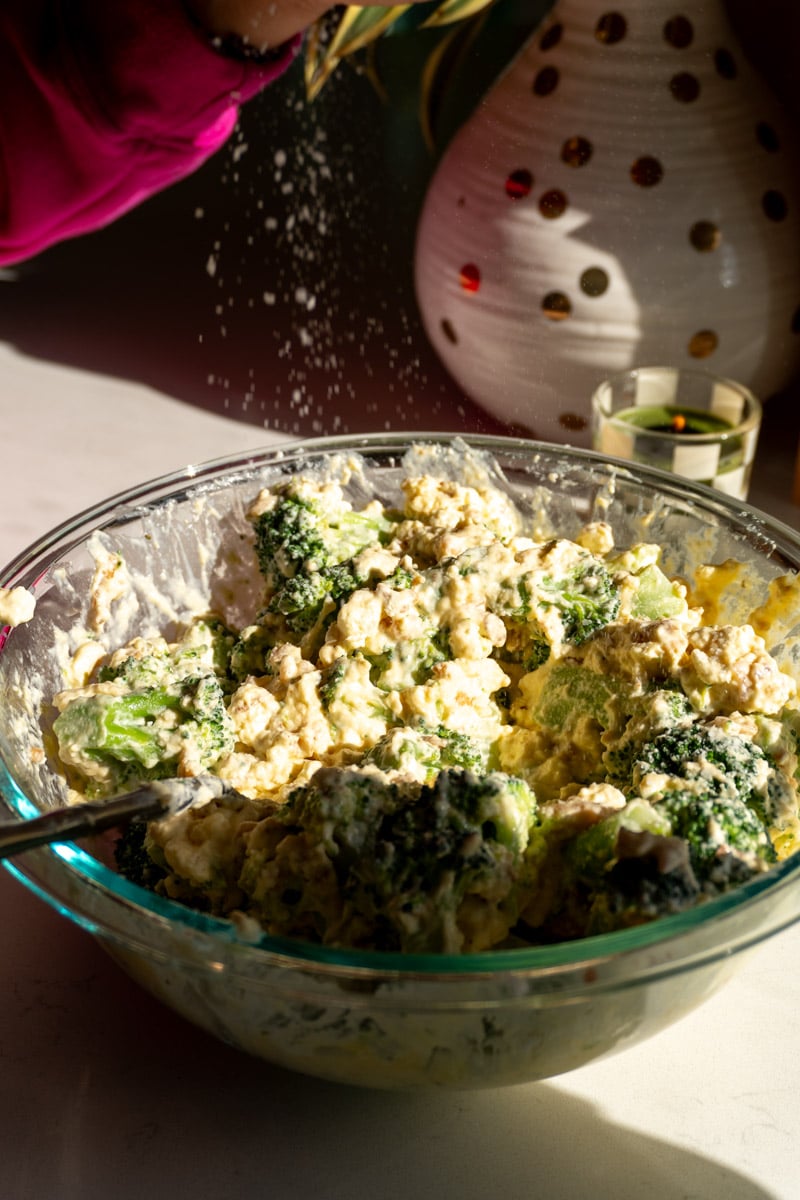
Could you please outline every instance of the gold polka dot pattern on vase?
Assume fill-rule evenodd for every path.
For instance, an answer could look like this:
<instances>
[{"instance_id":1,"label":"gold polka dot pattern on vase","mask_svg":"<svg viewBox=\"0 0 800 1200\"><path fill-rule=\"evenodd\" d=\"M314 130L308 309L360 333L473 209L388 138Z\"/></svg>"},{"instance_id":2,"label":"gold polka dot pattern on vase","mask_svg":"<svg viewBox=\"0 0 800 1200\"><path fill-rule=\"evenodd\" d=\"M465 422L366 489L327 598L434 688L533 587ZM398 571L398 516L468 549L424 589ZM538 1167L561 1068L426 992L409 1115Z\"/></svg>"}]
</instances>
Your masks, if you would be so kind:
<instances>
[{"instance_id":1,"label":"gold polka dot pattern on vase","mask_svg":"<svg viewBox=\"0 0 800 1200\"><path fill-rule=\"evenodd\" d=\"M533 185L533 177L531 172L525 168L520 168L511 172L507 177L505 183L505 191L508 197L513 200L520 200L526 198L531 192Z\"/></svg>"},{"instance_id":2,"label":"gold polka dot pattern on vase","mask_svg":"<svg viewBox=\"0 0 800 1200\"><path fill-rule=\"evenodd\" d=\"M627 32L627 23L625 18L620 12L612 11L601 16L595 28L595 38L600 42L607 45L612 45L620 42L624 39Z\"/></svg>"},{"instance_id":3,"label":"gold polka dot pattern on vase","mask_svg":"<svg viewBox=\"0 0 800 1200\"><path fill-rule=\"evenodd\" d=\"M775 222L780 222L786 219L788 212L788 205L786 199L780 191L774 189L770 189L763 194L762 203L763 210L768 219Z\"/></svg>"},{"instance_id":4,"label":"gold polka dot pattern on vase","mask_svg":"<svg viewBox=\"0 0 800 1200\"><path fill-rule=\"evenodd\" d=\"M551 189L542 194L539 200L539 209L542 216L550 220L556 219L562 216L568 207L568 199L564 192L559 189Z\"/></svg>"},{"instance_id":5,"label":"gold polka dot pattern on vase","mask_svg":"<svg viewBox=\"0 0 800 1200\"><path fill-rule=\"evenodd\" d=\"M672 77L669 83L669 88L674 99L682 103L692 103L697 100L700 94L700 84L696 76L688 72L680 72Z\"/></svg>"},{"instance_id":6,"label":"gold polka dot pattern on vase","mask_svg":"<svg viewBox=\"0 0 800 1200\"><path fill-rule=\"evenodd\" d=\"M632 164L630 174L634 183L643 188L649 188L658 185L663 178L664 170L659 160L652 156L645 155L639 158Z\"/></svg>"},{"instance_id":7,"label":"gold polka dot pattern on vase","mask_svg":"<svg viewBox=\"0 0 800 1200\"><path fill-rule=\"evenodd\" d=\"M551 95L555 90L558 85L560 76L557 68L553 66L545 66L537 74L534 80L532 87L534 94L540 97L545 97Z\"/></svg>"},{"instance_id":8,"label":"gold polka dot pattern on vase","mask_svg":"<svg viewBox=\"0 0 800 1200\"><path fill-rule=\"evenodd\" d=\"M668 44L676 49L686 49L691 45L694 35L694 31L691 21L682 15L676 15L668 20L665 24L663 30L664 39Z\"/></svg>"},{"instance_id":9,"label":"gold polka dot pattern on vase","mask_svg":"<svg viewBox=\"0 0 800 1200\"><path fill-rule=\"evenodd\" d=\"M742 380L763 396L781 389L776 375L800 368L800 192L788 178L793 146L767 88L762 88L725 14L725 0L554 0L547 23L534 33L446 149L428 193L449 190L449 204L426 203L421 217L416 266L422 319L445 364L467 394L503 420L531 425L544 438L579 432L564 415L580 416L600 371L610 376L636 360L681 365L707 359L712 370ZM472 276L462 267L480 263L488 277ZM457 196L467 196L454 221Z\"/></svg>"},{"instance_id":10,"label":"gold polka dot pattern on vase","mask_svg":"<svg viewBox=\"0 0 800 1200\"><path fill-rule=\"evenodd\" d=\"M581 275L579 280L580 288L585 295L595 298L601 296L607 291L609 284L609 277L606 271L599 267L589 267Z\"/></svg>"},{"instance_id":11,"label":"gold polka dot pattern on vase","mask_svg":"<svg viewBox=\"0 0 800 1200\"><path fill-rule=\"evenodd\" d=\"M572 167L581 167L587 164L593 153L592 143L586 138L581 136L574 136L565 141L562 148L561 158L564 163Z\"/></svg>"},{"instance_id":12,"label":"gold polka dot pattern on vase","mask_svg":"<svg viewBox=\"0 0 800 1200\"><path fill-rule=\"evenodd\" d=\"M714 222L706 220L699 220L690 228L689 239L693 247L699 252L708 253L718 249L722 239L721 232Z\"/></svg>"},{"instance_id":13,"label":"gold polka dot pattern on vase","mask_svg":"<svg viewBox=\"0 0 800 1200\"><path fill-rule=\"evenodd\" d=\"M553 49L561 40L563 32L563 27L560 23L556 22L543 32L539 43L541 50L546 51Z\"/></svg>"},{"instance_id":14,"label":"gold polka dot pattern on vase","mask_svg":"<svg viewBox=\"0 0 800 1200\"><path fill-rule=\"evenodd\" d=\"M554 291L547 294L542 301L542 309L546 317L554 321L560 321L569 317L572 311L572 305L567 295L559 291Z\"/></svg>"},{"instance_id":15,"label":"gold polka dot pattern on vase","mask_svg":"<svg viewBox=\"0 0 800 1200\"><path fill-rule=\"evenodd\" d=\"M699 359L708 358L717 350L719 343L719 338L716 332L708 329L704 329L693 334L688 343L688 352L694 358Z\"/></svg>"},{"instance_id":16,"label":"gold polka dot pattern on vase","mask_svg":"<svg viewBox=\"0 0 800 1200\"><path fill-rule=\"evenodd\" d=\"M715 52L714 57L714 62L717 73L724 79L729 80L735 80L738 76L738 69L736 61L730 50L720 46Z\"/></svg>"}]
</instances>

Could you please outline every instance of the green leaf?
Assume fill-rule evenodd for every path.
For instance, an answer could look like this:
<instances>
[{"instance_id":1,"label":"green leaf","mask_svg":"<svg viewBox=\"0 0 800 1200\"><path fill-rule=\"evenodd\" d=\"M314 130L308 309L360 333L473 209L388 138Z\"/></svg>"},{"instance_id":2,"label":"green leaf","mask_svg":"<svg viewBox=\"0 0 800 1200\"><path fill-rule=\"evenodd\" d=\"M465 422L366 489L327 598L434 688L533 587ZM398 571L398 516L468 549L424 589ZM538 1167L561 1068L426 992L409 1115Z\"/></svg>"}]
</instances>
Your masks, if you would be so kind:
<instances>
[{"instance_id":1,"label":"green leaf","mask_svg":"<svg viewBox=\"0 0 800 1200\"><path fill-rule=\"evenodd\" d=\"M470 17L480 12L491 4L494 0L444 0L423 24L421 28L438 28Z\"/></svg>"},{"instance_id":2,"label":"green leaf","mask_svg":"<svg viewBox=\"0 0 800 1200\"><path fill-rule=\"evenodd\" d=\"M313 26L306 43L305 66L304 72L307 98L311 101L317 96L342 59L368 46L390 28L394 22L412 6L407 3L386 8L375 6L362 7L350 4L345 10L330 41L324 36L328 29L328 21L326 16Z\"/></svg>"},{"instance_id":3,"label":"green leaf","mask_svg":"<svg viewBox=\"0 0 800 1200\"><path fill-rule=\"evenodd\" d=\"M347 7L333 37L329 47L329 53L341 59L363 48L386 32L397 19L411 7L408 3L387 8L372 6L362 8L352 5Z\"/></svg>"},{"instance_id":4,"label":"green leaf","mask_svg":"<svg viewBox=\"0 0 800 1200\"><path fill-rule=\"evenodd\" d=\"M329 37L330 23L328 14L312 26L306 42L305 61L305 83L308 100L313 100L333 73L341 60L369 46L382 36L410 10L417 6L411 4L399 4L390 7L347 5L333 35ZM444 0L418 28L439 28L468 18L487 8L494 0Z\"/></svg>"}]
</instances>

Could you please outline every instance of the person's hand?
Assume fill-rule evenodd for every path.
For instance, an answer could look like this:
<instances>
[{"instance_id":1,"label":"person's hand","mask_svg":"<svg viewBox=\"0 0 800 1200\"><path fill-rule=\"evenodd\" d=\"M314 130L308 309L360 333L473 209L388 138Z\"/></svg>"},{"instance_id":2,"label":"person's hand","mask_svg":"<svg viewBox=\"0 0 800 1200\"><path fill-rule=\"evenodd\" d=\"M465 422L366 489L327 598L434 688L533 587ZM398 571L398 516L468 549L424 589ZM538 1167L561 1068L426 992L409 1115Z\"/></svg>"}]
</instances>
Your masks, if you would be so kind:
<instances>
[{"instance_id":1,"label":"person's hand","mask_svg":"<svg viewBox=\"0 0 800 1200\"><path fill-rule=\"evenodd\" d=\"M223 37L232 34L242 38L259 51L278 46L309 27L332 7L331 0L184 0L187 11L213 36ZM393 8L393 0L371 0L375 7Z\"/></svg>"}]
</instances>

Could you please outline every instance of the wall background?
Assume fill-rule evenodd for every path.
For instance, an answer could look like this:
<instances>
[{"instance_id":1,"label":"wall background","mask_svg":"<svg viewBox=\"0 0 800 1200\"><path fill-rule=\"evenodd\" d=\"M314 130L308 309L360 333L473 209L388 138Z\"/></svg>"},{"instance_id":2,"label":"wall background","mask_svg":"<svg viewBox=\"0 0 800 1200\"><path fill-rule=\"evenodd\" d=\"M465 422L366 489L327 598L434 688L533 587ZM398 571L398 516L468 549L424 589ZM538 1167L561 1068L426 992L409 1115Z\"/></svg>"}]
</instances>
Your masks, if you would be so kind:
<instances>
[{"instance_id":1,"label":"wall background","mask_svg":"<svg viewBox=\"0 0 800 1200\"><path fill-rule=\"evenodd\" d=\"M0 339L27 357L136 381L191 405L284 433L302 435L387 428L496 430L502 428L463 397L429 349L416 312L411 273L416 216L436 159L424 144L417 119L418 79L434 37L399 35L383 42L378 60L391 103L383 104L368 79L345 65L310 110L303 101L299 63L283 81L249 105L231 145L196 174L105 230L58 247L0 277ZM459 76L462 81L438 115L441 145L548 7L548 0L499 0ZM800 7L785 0L728 0L732 18L756 65L770 77L800 126L800 91L794 77L794 47L800 45Z\"/></svg>"}]
</instances>

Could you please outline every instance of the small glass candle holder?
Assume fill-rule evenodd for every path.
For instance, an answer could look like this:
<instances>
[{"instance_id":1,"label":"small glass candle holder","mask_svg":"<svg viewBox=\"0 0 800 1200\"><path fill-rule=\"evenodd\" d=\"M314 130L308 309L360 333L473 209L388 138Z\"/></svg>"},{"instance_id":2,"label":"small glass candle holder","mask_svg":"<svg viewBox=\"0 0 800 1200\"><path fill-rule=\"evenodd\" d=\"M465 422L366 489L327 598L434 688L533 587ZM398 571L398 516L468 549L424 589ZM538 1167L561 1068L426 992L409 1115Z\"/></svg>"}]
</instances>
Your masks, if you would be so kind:
<instances>
[{"instance_id":1,"label":"small glass candle holder","mask_svg":"<svg viewBox=\"0 0 800 1200\"><path fill-rule=\"evenodd\" d=\"M700 371L666 367L642 367L622 373L601 383L592 396L592 436L594 449L604 454L668 471L744 500L748 492L762 414L760 402L744 385Z\"/></svg>"}]
</instances>

